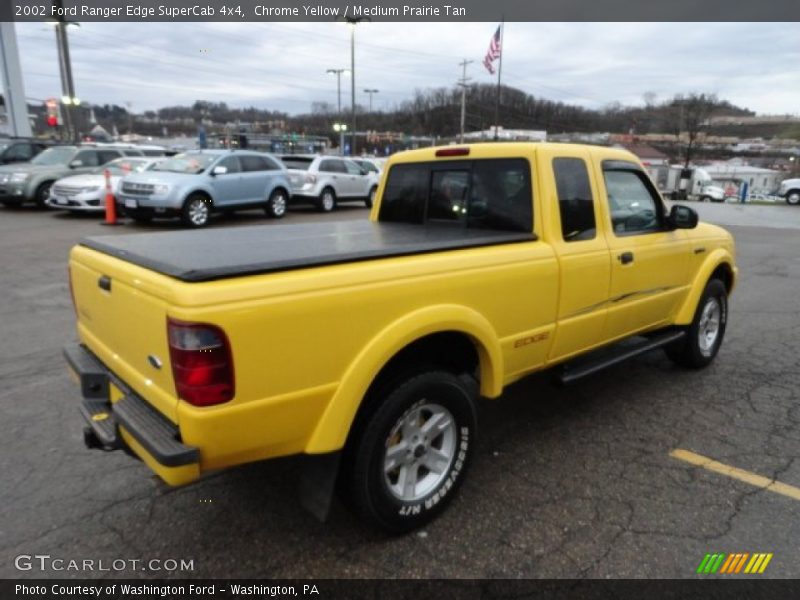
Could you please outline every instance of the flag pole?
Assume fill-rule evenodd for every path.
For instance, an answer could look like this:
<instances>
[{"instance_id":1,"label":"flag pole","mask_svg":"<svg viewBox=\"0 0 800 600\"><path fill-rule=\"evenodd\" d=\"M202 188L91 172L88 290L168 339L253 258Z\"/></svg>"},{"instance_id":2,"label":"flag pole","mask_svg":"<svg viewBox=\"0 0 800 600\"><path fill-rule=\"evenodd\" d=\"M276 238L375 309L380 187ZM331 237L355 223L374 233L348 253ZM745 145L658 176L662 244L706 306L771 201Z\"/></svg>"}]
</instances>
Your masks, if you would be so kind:
<instances>
[{"instance_id":1,"label":"flag pole","mask_svg":"<svg viewBox=\"0 0 800 600\"><path fill-rule=\"evenodd\" d=\"M500 29L500 52L498 70L498 74L496 94L495 111L495 123L494 140L498 141L499 137L498 133L499 117L499 110L501 87L501 81L502 65L504 50L503 38L504 32L504 16L503 14Z\"/></svg>"}]
</instances>

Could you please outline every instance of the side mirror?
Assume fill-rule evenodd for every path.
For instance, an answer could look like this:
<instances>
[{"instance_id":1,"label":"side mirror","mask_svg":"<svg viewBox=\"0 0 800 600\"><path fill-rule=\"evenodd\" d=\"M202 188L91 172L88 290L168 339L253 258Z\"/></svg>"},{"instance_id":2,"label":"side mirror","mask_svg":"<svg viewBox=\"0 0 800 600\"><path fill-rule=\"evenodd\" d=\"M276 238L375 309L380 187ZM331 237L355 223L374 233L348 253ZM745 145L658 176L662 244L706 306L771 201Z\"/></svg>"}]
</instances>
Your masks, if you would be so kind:
<instances>
[{"instance_id":1,"label":"side mirror","mask_svg":"<svg viewBox=\"0 0 800 600\"><path fill-rule=\"evenodd\" d=\"M363 176L367 176L369 173L366 169L362 167L360 170L361 175Z\"/></svg>"},{"instance_id":2,"label":"side mirror","mask_svg":"<svg viewBox=\"0 0 800 600\"><path fill-rule=\"evenodd\" d=\"M69 163L69 167L73 169L76 168L83 166L83 161L79 159L75 159L77 160L74 160Z\"/></svg>"},{"instance_id":3,"label":"side mirror","mask_svg":"<svg viewBox=\"0 0 800 600\"><path fill-rule=\"evenodd\" d=\"M692 229L696 227L698 223L698 215L696 211L688 206L680 205L673 205L667 219L668 224L674 229Z\"/></svg>"},{"instance_id":4,"label":"side mirror","mask_svg":"<svg viewBox=\"0 0 800 600\"><path fill-rule=\"evenodd\" d=\"M217 166L212 169L211 174L213 176L226 174L228 171L227 167L223 166Z\"/></svg>"}]
</instances>

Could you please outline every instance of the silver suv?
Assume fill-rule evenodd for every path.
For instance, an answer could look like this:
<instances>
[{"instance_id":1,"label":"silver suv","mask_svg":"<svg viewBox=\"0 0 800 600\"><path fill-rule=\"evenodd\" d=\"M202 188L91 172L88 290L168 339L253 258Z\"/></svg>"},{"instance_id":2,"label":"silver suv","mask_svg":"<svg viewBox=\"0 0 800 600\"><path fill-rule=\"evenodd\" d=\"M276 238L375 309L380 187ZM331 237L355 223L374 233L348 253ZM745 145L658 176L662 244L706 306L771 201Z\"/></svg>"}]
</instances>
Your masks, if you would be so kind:
<instances>
[{"instance_id":1,"label":"silver suv","mask_svg":"<svg viewBox=\"0 0 800 600\"><path fill-rule=\"evenodd\" d=\"M241 150L203 150L183 153L163 161L146 171L129 175L122 180L117 198L127 216L139 222L145 222L157 217L180 217L184 225L191 227L204 227L209 221L211 213L216 211L231 212L236 210L263 207L271 218L280 218L285 215L289 197L290 185L286 169L276 158L268 154Z\"/></svg>"},{"instance_id":2,"label":"silver suv","mask_svg":"<svg viewBox=\"0 0 800 600\"><path fill-rule=\"evenodd\" d=\"M321 212L331 212L339 201L362 201L371 208L378 185L377 179L351 160L328 156L286 155L280 158L287 167L292 187L292 202L312 202Z\"/></svg>"}]
</instances>

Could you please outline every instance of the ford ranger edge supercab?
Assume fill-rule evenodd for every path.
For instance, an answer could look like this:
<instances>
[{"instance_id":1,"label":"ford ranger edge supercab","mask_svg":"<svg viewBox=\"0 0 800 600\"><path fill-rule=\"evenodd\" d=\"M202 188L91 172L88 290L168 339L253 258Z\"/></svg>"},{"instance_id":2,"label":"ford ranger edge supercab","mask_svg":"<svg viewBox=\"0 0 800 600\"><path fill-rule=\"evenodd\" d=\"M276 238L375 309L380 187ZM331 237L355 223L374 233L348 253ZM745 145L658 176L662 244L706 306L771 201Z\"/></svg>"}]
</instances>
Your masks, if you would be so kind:
<instances>
[{"instance_id":1,"label":"ford ranger edge supercab","mask_svg":"<svg viewBox=\"0 0 800 600\"><path fill-rule=\"evenodd\" d=\"M575 145L500 143L420 149L393 155L384 170L369 220L87 238L71 250L69 269L80 343L65 347L66 359L81 383L87 446L130 451L170 485L192 483L207 472L262 459L300 454L306 457L303 502L319 516L326 514L334 486L345 492L351 506L373 525L397 533L427 523L448 503L463 480L475 447L477 398L499 398L505 386L533 372L549 368L564 385L644 351L662 347L673 361L688 368L703 368L715 358L726 330L729 297L737 278L733 237L722 228L699 222L693 209L674 204L669 211L637 159L625 150Z\"/></svg>"}]
</instances>

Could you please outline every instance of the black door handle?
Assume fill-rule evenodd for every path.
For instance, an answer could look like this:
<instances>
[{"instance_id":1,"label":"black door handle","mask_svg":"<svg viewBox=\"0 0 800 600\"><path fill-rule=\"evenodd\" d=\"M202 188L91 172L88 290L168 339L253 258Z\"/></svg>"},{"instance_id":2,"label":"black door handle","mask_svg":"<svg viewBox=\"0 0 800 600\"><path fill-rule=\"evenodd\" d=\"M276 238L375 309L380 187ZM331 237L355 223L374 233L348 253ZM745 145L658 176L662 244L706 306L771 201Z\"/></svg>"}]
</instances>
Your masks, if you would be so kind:
<instances>
[{"instance_id":1,"label":"black door handle","mask_svg":"<svg viewBox=\"0 0 800 600\"><path fill-rule=\"evenodd\" d=\"M106 291L111 291L111 281L112 281L110 277L106 275L102 275L98 280L97 283L100 288Z\"/></svg>"},{"instance_id":2,"label":"black door handle","mask_svg":"<svg viewBox=\"0 0 800 600\"><path fill-rule=\"evenodd\" d=\"M622 264L627 264L633 262L634 258L634 256L632 252L623 252L622 254L618 255L618 259L621 263Z\"/></svg>"}]
</instances>

